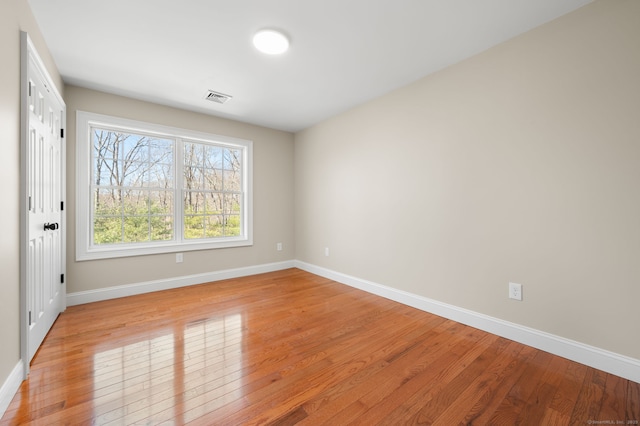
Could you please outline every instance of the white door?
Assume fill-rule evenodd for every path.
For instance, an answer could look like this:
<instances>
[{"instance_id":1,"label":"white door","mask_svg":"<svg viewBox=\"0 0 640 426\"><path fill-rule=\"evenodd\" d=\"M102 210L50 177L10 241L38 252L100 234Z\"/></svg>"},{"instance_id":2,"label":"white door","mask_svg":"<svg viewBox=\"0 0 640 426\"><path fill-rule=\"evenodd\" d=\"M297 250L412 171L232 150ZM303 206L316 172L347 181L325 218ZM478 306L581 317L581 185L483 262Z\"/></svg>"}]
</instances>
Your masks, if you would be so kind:
<instances>
[{"instance_id":1,"label":"white door","mask_svg":"<svg viewBox=\"0 0 640 426\"><path fill-rule=\"evenodd\" d=\"M64 207L63 202L64 186L64 139L63 134L66 114L65 107L32 46L29 42L26 87L27 109L23 108L23 114L27 114L25 129L27 133L23 139L23 174L25 194L26 213L23 218L26 229L26 239L23 252L24 260L25 290L27 337L27 362L30 362L57 317L65 309L64 270Z\"/></svg>"}]
</instances>

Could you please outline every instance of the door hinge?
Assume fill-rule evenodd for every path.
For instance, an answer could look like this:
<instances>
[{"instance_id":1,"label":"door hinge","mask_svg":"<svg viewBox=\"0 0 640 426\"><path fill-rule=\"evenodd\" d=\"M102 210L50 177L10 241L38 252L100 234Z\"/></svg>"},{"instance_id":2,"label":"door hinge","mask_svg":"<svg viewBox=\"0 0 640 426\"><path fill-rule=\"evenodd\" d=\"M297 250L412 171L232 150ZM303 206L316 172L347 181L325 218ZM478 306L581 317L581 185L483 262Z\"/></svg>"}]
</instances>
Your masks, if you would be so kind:
<instances>
[{"instance_id":1,"label":"door hinge","mask_svg":"<svg viewBox=\"0 0 640 426\"><path fill-rule=\"evenodd\" d=\"M32 85L30 81L28 84L28 95L30 98L31 94L31 89Z\"/></svg>"},{"instance_id":2,"label":"door hinge","mask_svg":"<svg viewBox=\"0 0 640 426\"><path fill-rule=\"evenodd\" d=\"M60 279L62 285L65 281L64 282L65 278L65 274L61 274Z\"/></svg>"},{"instance_id":3,"label":"door hinge","mask_svg":"<svg viewBox=\"0 0 640 426\"><path fill-rule=\"evenodd\" d=\"M28 198L28 211L31 211L32 207L32 198L30 195Z\"/></svg>"},{"instance_id":4,"label":"door hinge","mask_svg":"<svg viewBox=\"0 0 640 426\"><path fill-rule=\"evenodd\" d=\"M31 321L32 314L30 310L29 313L29 327L32 323L32 319Z\"/></svg>"},{"instance_id":5,"label":"door hinge","mask_svg":"<svg viewBox=\"0 0 640 426\"><path fill-rule=\"evenodd\" d=\"M61 128L60 131L60 137L63 138L64 138L64 129Z\"/></svg>"},{"instance_id":6,"label":"door hinge","mask_svg":"<svg viewBox=\"0 0 640 426\"><path fill-rule=\"evenodd\" d=\"M64 201L61 201L60 206L61 211L64 211Z\"/></svg>"}]
</instances>

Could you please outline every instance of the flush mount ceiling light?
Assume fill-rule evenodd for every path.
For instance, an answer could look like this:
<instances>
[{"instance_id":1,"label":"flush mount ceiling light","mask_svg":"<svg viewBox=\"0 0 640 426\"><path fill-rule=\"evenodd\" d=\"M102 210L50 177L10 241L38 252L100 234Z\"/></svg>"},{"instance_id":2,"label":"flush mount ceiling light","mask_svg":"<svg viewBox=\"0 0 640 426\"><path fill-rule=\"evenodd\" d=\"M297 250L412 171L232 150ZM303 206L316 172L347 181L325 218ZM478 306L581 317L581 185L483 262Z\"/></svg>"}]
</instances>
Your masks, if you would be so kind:
<instances>
[{"instance_id":1,"label":"flush mount ceiling light","mask_svg":"<svg viewBox=\"0 0 640 426\"><path fill-rule=\"evenodd\" d=\"M278 31L270 29L265 29L257 32L253 38L253 45L260 51L267 54L274 55L281 54L287 51L289 47L289 40L284 34Z\"/></svg>"}]
</instances>

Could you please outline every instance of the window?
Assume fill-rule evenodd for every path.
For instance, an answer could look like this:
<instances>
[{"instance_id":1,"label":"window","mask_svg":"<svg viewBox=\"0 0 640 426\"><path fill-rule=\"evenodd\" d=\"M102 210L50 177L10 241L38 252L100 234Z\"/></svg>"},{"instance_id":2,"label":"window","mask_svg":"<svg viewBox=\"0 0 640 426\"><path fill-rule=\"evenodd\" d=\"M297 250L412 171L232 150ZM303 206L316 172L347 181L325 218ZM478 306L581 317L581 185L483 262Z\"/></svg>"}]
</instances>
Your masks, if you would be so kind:
<instances>
[{"instance_id":1,"label":"window","mask_svg":"<svg viewBox=\"0 0 640 426\"><path fill-rule=\"evenodd\" d=\"M252 142L243 140L78 111L77 116L77 228L76 259L81 260L204 249L252 245L251 228L251 188Z\"/></svg>"}]
</instances>

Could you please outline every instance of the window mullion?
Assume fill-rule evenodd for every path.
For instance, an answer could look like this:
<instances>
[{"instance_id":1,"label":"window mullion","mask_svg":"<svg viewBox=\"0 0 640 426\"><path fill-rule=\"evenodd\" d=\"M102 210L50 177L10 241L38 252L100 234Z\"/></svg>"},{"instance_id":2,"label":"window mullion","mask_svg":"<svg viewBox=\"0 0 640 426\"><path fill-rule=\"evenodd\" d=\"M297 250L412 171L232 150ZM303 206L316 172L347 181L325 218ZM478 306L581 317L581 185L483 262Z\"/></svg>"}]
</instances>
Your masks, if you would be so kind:
<instances>
[{"instance_id":1,"label":"window mullion","mask_svg":"<svg viewBox=\"0 0 640 426\"><path fill-rule=\"evenodd\" d=\"M184 227L184 199L183 195L184 163L184 140L181 138L176 138L176 144L174 156L174 171L175 175L174 202L174 228L175 238L177 242L184 242L184 237L183 233Z\"/></svg>"}]
</instances>

